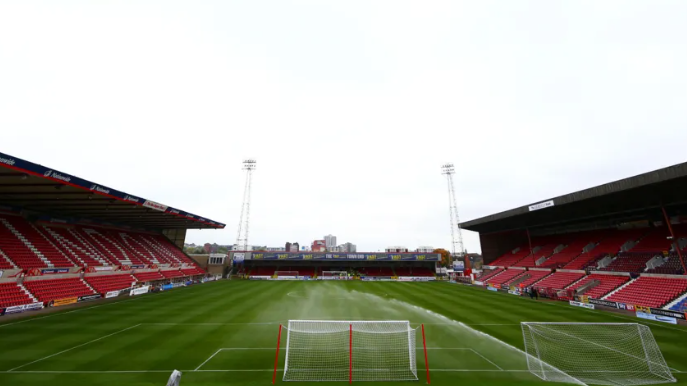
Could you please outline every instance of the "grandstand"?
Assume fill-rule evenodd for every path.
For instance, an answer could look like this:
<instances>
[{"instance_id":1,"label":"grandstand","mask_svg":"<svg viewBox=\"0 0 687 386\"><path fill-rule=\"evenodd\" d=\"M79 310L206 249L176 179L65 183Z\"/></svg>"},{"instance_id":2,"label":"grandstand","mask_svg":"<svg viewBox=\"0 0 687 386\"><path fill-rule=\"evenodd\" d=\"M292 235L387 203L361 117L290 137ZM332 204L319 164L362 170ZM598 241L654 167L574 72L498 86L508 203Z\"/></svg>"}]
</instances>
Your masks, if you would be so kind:
<instances>
[{"instance_id":1,"label":"grandstand","mask_svg":"<svg viewBox=\"0 0 687 386\"><path fill-rule=\"evenodd\" d=\"M161 285L199 278L208 275L201 267L181 250L187 229L223 229L223 224L143 198L5 154L0 153L0 158L4 160L0 165L0 315L6 307L39 304L43 306L66 304L103 297L111 297L123 290L147 283Z\"/></svg>"},{"instance_id":2,"label":"grandstand","mask_svg":"<svg viewBox=\"0 0 687 386\"><path fill-rule=\"evenodd\" d=\"M243 271L248 278L263 279L286 277L292 277L318 279L322 277L323 272L345 272L353 277L365 280L405 280L428 281L437 279L436 264L441 258L436 254L424 254L412 253L400 254L358 253L354 254L300 253L261 253L237 252L245 255L243 263L238 267L238 271ZM394 256L400 258L395 262L390 262ZM288 261L278 261L284 259Z\"/></svg>"},{"instance_id":3,"label":"grandstand","mask_svg":"<svg viewBox=\"0 0 687 386\"><path fill-rule=\"evenodd\" d=\"M484 273L476 275L475 282L502 287L535 287L546 295L568 299L573 297L598 299L614 305L682 309L687 295L687 279L684 260L687 246L687 192L679 187L687 186L687 162L670 167L473 220L461 224L464 229L479 232L485 267Z\"/></svg>"}]
</instances>

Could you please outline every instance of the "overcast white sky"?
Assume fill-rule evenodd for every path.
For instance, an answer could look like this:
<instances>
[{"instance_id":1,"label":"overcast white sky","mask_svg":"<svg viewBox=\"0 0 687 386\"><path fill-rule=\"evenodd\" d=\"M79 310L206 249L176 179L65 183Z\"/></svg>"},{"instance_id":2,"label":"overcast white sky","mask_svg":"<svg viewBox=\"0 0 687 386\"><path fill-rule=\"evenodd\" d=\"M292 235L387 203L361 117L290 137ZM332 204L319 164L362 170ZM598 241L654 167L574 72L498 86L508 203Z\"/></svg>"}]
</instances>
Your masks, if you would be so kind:
<instances>
[{"instance_id":1,"label":"overcast white sky","mask_svg":"<svg viewBox=\"0 0 687 386\"><path fill-rule=\"evenodd\" d=\"M283 245L287 240L308 243L330 233L369 252L391 245L450 247L447 187L439 166L448 161L456 164L456 186L461 219L467 220L685 161L687 145L687 1L488 1L484 0L240 1L13 1L0 1L0 151L226 223L226 230L189 231L187 242L234 243L242 194L241 160L249 156L258 160L251 214L251 244ZM477 234L465 232L466 247L472 252L480 249Z\"/></svg>"}]
</instances>

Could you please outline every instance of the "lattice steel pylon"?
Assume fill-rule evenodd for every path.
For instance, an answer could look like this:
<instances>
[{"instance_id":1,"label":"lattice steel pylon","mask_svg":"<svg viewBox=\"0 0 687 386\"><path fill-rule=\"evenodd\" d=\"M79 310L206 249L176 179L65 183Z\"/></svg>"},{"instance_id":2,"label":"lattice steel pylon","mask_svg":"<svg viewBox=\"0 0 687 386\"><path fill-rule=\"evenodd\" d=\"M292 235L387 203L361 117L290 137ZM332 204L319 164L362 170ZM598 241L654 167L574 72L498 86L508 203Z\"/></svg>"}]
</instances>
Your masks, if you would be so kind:
<instances>
[{"instance_id":1,"label":"lattice steel pylon","mask_svg":"<svg viewBox=\"0 0 687 386\"><path fill-rule=\"evenodd\" d=\"M457 252L461 256L463 256L465 251L464 248L457 205L453 180L453 176L455 173L454 165L450 163L442 165L442 174L447 176L448 191L449 201L450 219L452 243L452 252L453 256L457 256Z\"/></svg>"},{"instance_id":2,"label":"lattice steel pylon","mask_svg":"<svg viewBox=\"0 0 687 386\"><path fill-rule=\"evenodd\" d=\"M245 181L243 198L240 217L237 234L236 245L239 250L246 251L248 250L249 227L250 223L250 202L251 196L252 174L256 167L256 161L252 159L243 160L243 166L242 168L245 172Z\"/></svg>"}]
</instances>

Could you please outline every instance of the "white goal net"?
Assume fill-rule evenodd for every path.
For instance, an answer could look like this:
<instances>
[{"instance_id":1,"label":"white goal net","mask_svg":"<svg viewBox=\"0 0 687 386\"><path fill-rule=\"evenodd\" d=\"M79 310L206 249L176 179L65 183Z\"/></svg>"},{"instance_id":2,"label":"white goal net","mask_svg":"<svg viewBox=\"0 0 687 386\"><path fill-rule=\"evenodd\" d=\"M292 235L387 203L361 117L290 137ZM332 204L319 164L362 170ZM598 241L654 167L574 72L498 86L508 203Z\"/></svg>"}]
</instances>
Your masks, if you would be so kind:
<instances>
[{"instance_id":1,"label":"white goal net","mask_svg":"<svg viewBox=\"0 0 687 386\"><path fill-rule=\"evenodd\" d=\"M319 277L325 280L344 280L348 278L348 272L346 271L322 271L322 275Z\"/></svg>"},{"instance_id":2,"label":"white goal net","mask_svg":"<svg viewBox=\"0 0 687 386\"><path fill-rule=\"evenodd\" d=\"M416 330L411 328L408 321L337 321L289 320L286 348L286 357L283 381L388 381L417 380L416 355Z\"/></svg>"},{"instance_id":3,"label":"white goal net","mask_svg":"<svg viewBox=\"0 0 687 386\"><path fill-rule=\"evenodd\" d=\"M546 381L573 383L588 383L602 385L643 385L676 382L649 328L645 325L633 323L542 323L522 322L522 327L528 367L533 374Z\"/></svg>"},{"instance_id":4,"label":"white goal net","mask_svg":"<svg viewBox=\"0 0 687 386\"><path fill-rule=\"evenodd\" d=\"M322 275L325 276L347 276L348 272L346 271L322 271Z\"/></svg>"}]
</instances>

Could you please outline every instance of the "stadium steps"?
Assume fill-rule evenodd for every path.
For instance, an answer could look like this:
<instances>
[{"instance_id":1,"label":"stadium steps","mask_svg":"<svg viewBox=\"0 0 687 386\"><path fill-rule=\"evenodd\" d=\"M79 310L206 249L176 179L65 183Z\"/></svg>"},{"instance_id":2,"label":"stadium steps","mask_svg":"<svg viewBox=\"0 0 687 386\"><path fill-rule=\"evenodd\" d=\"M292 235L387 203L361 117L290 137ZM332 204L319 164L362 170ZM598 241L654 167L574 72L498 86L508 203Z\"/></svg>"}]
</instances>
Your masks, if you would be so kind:
<instances>
[{"instance_id":1,"label":"stadium steps","mask_svg":"<svg viewBox=\"0 0 687 386\"><path fill-rule=\"evenodd\" d=\"M93 229L87 228L83 228L83 232L89 236L93 242L97 244L101 249L109 254L110 258L117 262L117 265L131 265L131 261L127 255L119 248L115 245L108 239ZM105 243L109 244L106 247Z\"/></svg>"},{"instance_id":2,"label":"stadium steps","mask_svg":"<svg viewBox=\"0 0 687 386\"><path fill-rule=\"evenodd\" d=\"M143 243L149 246L151 250L155 251L158 255L158 260L160 260L162 264L171 264L177 262L182 262L180 261L176 261L174 254L169 251L165 249L158 243L154 239L150 238L144 237L144 235L136 235L140 240Z\"/></svg>"},{"instance_id":3,"label":"stadium steps","mask_svg":"<svg viewBox=\"0 0 687 386\"><path fill-rule=\"evenodd\" d=\"M44 232L61 246L62 251L67 253L67 254L71 255L71 259L76 262L78 266L84 267L88 265L76 252L65 243L55 234L50 231L49 227L42 227Z\"/></svg>"},{"instance_id":4,"label":"stadium steps","mask_svg":"<svg viewBox=\"0 0 687 386\"><path fill-rule=\"evenodd\" d=\"M72 258L65 253L62 249L58 248L52 240L34 224L30 222L30 225L38 236L36 237L42 237L43 240L51 246L53 255L58 257L60 257L54 254L59 254L70 263L74 266L79 266L74 258Z\"/></svg>"},{"instance_id":5,"label":"stadium steps","mask_svg":"<svg viewBox=\"0 0 687 386\"><path fill-rule=\"evenodd\" d=\"M150 256L148 256L138 248L134 246L127 240L126 233L122 232L112 233L108 234L115 243L120 246L120 248L126 251L131 258L132 264L136 264L133 259L135 258L145 264L157 264L152 261Z\"/></svg>"},{"instance_id":6,"label":"stadium steps","mask_svg":"<svg viewBox=\"0 0 687 386\"><path fill-rule=\"evenodd\" d=\"M96 254L85 249L87 247L78 245L76 242L81 242L77 239L71 240L67 236L75 237L66 229L64 229L65 234L61 234L57 230L47 226L43 226L44 232L62 247L62 250L72 255L72 260L80 261L80 266L106 266L110 264Z\"/></svg>"},{"instance_id":7,"label":"stadium steps","mask_svg":"<svg viewBox=\"0 0 687 386\"><path fill-rule=\"evenodd\" d=\"M147 260L153 264L161 264L161 263L155 254L151 251L143 244L127 233L121 232L119 235L124 243L134 252L139 254L143 258Z\"/></svg>"},{"instance_id":8,"label":"stadium steps","mask_svg":"<svg viewBox=\"0 0 687 386\"><path fill-rule=\"evenodd\" d=\"M47 267L54 267L52 263L42 254L36 249L34 245L30 242L5 218L0 218L0 223L2 224L26 247Z\"/></svg>"},{"instance_id":9,"label":"stadium steps","mask_svg":"<svg viewBox=\"0 0 687 386\"><path fill-rule=\"evenodd\" d=\"M492 278L500 274L505 271L503 268L497 268L485 274L484 271L480 278L478 278L478 281L483 281L483 282Z\"/></svg>"},{"instance_id":10,"label":"stadium steps","mask_svg":"<svg viewBox=\"0 0 687 386\"><path fill-rule=\"evenodd\" d=\"M524 277L518 278L517 281L522 278L523 280L517 283L515 281L511 284L518 286L525 287L529 287L535 285L540 281L552 275L552 272L548 271L529 271Z\"/></svg>"},{"instance_id":11,"label":"stadium steps","mask_svg":"<svg viewBox=\"0 0 687 386\"><path fill-rule=\"evenodd\" d=\"M664 307L664 309L673 310L680 310L680 307L676 307L682 303L684 304L687 300L687 292L685 293L674 300L672 301ZM675 306L676 308L674 309Z\"/></svg>"},{"instance_id":12,"label":"stadium steps","mask_svg":"<svg viewBox=\"0 0 687 386\"><path fill-rule=\"evenodd\" d=\"M16 306L31 303L31 298L26 295L19 287L16 283L12 282L6 283L0 283L0 308Z\"/></svg>"},{"instance_id":13,"label":"stadium steps","mask_svg":"<svg viewBox=\"0 0 687 386\"><path fill-rule=\"evenodd\" d=\"M116 249L123 255L124 255L128 258L132 265L148 264L152 264L149 259L142 254L138 251L131 249L131 247L122 240L121 234L115 231L108 230L100 233L103 237L113 244Z\"/></svg>"},{"instance_id":14,"label":"stadium steps","mask_svg":"<svg viewBox=\"0 0 687 386\"><path fill-rule=\"evenodd\" d=\"M611 291L605 295L602 299L606 299L619 291L635 282L637 279L636 277L635 279L631 279L622 285Z\"/></svg>"},{"instance_id":15,"label":"stadium steps","mask_svg":"<svg viewBox=\"0 0 687 386\"><path fill-rule=\"evenodd\" d=\"M1 249L0 252L0 269L17 269L19 268Z\"/></svg>"},{"instance_id":16,"label":"stadium steps","mask_svg":"<svg viewBox=\"0 0 687 386\"><path fill-rule=\"evenodd\" d=\"M119 265L114 260L110 259L85 238L85 235L80 233L76 228L70 228L67 230L69 235L82 244L83 247L90 253L86 253L96 260L101 262L105 265L112 265L114 266ZM65 234L65 238L68 239L66 235Z\"/></svg>"},{"instance_id":17,"label":"stadium steps","mask_svg":"<svg viewBox=\"0 0 687 386\"><path fill-rule=\"evenodd\" d=\"M579 279L585 276L585 273L569 272L556 272L550 275L536 283L535 288L549 288L558 290L567 288L573 283L579 281Z\"/></svg>"},{"instance_id":18,"label":"stadium steps","mask_svg":"<svg viewBox=\"0 0 687 386\"><path fill-rule=\"evenodd\" d=\"M166 278L158 271L154 271L152 272L148 272L134 273L134 278L139 282L149 282L161 280L163 280Z\"/></svg>"},{"instance_id":19,"label":"stadium steps","mask_svg":"<svg viewBox=\"0 0 687 386\"><path fill-rule=\"evenodd\" d=\"M7 218L8 223L15 229L17 233L21 235L22 241L37 255L43 258L47 263L49 267L73 267L77 265L70 259L59 249L43 234L31 223L20 217L14 217L12 218Z\"/></svg>"},{"instance_id":20,"label":"stadium steps","mask_svg":"<svg viewBox=\"0 0 687 386\"><path fill-rule=\"evenodd\" d=\"M568 289L572 288L587 278L587 275L585 275L576 280L572 283L563 289Z\"/></svg>"},{"instance_id":21,"label":"stadium steps","mask_svg":"<svg viewBox=\"0 0 687 386\"><path fill-rule=\"evenodd\" d=\"M641 276L630 285L617 292L613 295L608 297L607 300L638 305L658 308L663 307L671 301L687 292L687 278L672 278L645 276Z\"/></svg>"},{"instance_id":22,"label":"stadium steps","mask_svg":"<svg viewBox=\"0 0 687 386\"><path fill-rule=\"evenodd\" d=\"M17 284L17 285L32 301L33 303L38 302L38 299L25 287L21 284Z\"/></svg>"},{"instance_id":23,"label":"stadium steps","mask_svg":"<svg viewBox=\"0 0 687 386\"><path fill-rule=\"evenodd\" d=\"M132 275L128 274L108 274L104 275L99 275L85 276L84 281L93 289L98 293L104 294L110 291L117 291L131 287L132 283L137 280Z\"/></svg>"},{"instance_id":24,"label":"stadium steps","mask_svg":"<svg viewBox=\"0 0 687 386\"><path fill-rule=\"evenodd\" d=\"M103 232L99 232L100 236L114 247L124 259L126 265L151 264L147 261L144 261L140 258L122 242L118 238L118 233L111 231L107 231Z\"/></svg>"},{"instance_id":25,"label":"stadium steps","mask_svg":"<svg viewBox=\"0 0 687 386\"><path fill-rule=\"evenodd\" d=\"M191 259L180 249L169 240L163 236L155 235L139 235L139 237L153 246L156 246L169 260L168 264L176 263L183 264L196 265L196 263Z\"/></svg>"},{"instance_id":26,"label":"stadium steps","mask_svg":"<svg viewBox=\"0 0 687 386\"><path fill-rule=\"evenodd\" d=\"M97 293L99 292L87 281L83 278L79 279L89 288L94 292Z\"/></svg>"},{"instance_id":27,"label":"stadium steps","mask_svg":"<svg viewBox=\"0 0 687 386\"><path fill-rule=\"evenodd\" d=\"M563 266L563 269L579 270L584 269L590 265L595 263L603 257L599 254L593 254L583 252L573 259L568 263Z\"/></svg>"},{"instance_id":28,"label":"stadium steps","mask_svg":"<svg viewBox=\"0 0 687 386\"><path fill-rule=\"evenodd\" d=\"M28 281L24 281L24 285L40 302L47 302L53 300L69 298L95 294L89 286L85 285L82 279L76 278L63 278L59 279L41 279Z\"/></svg>"}]
</instances>

